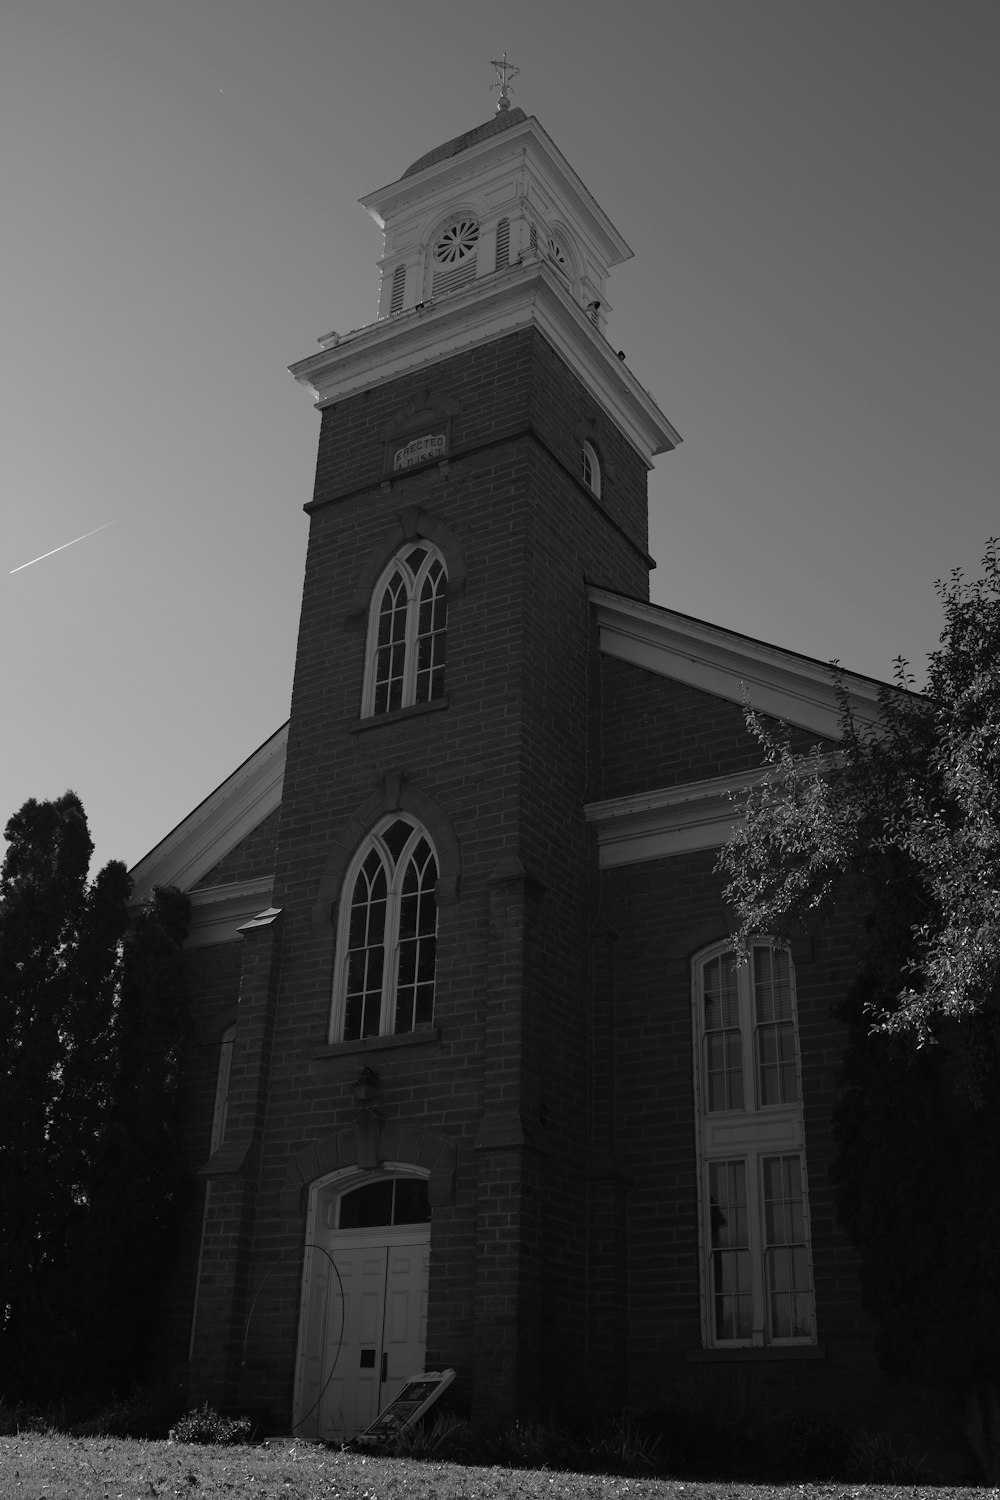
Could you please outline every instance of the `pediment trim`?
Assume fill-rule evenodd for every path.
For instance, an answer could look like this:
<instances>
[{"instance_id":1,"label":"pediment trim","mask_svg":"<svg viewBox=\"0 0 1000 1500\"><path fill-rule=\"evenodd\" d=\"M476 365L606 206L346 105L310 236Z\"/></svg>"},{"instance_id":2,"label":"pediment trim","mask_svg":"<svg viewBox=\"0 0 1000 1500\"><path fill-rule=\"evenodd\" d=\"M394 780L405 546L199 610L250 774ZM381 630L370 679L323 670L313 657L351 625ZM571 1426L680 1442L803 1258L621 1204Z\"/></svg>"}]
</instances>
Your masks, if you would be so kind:
<instances>
[{"instance_id":1,"label":"pediment trim","mask_svg":"<svg viewBox=\"0 0 1000 1500\"><path fill-rule=\"evenodd\" d=\"M146 900L155 886L175 886L187 892L281 803L288 730L287 722L231 774L130 871L133 884L133 903L138 904ZM256 911L268 903L259 900Z\"/></svg>"},{"instance_id":2,"label":"pediment trim","mask_svg":"<svg viewBox=\"0 0 1000 1500\"><path fill-rule=\"evenodd\" d=\"M591 586L588 596L596 611L602 653L740 705L747 701L755 710L833 741L840 737L840 708L831 665L649 603ZM871 724L879 718L879 694L887 685L870 678L846 672L841 675L858 720Z\"/></svg>"}]
</instances>

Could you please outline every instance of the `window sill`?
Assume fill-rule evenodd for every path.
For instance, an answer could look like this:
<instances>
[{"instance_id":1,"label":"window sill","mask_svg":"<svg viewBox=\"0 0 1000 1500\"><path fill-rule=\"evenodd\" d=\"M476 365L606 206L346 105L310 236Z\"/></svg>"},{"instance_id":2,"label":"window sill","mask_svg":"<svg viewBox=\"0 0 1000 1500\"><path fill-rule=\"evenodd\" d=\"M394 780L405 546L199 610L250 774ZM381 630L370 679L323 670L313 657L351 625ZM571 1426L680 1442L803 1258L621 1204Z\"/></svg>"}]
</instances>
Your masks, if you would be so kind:
<instances>
[{"instance_id":1,"label":"window sill","mask_svg":"<svg viewBox=\"0 0 1000 1500\"><path fill-rule=\"evenodd\" d=\"M348 726L348 732L355 734L362 733L382 726L440 710L447 709L449 705L448 695L443 696L429 701L378 714L374 714L360 719Z\"/></svg>"},{"instance_id":2,"label":"window sill","mask_svg":"<svg viewBox=\"0 0 1000 1500\"><path fill-rule=\"evenodd\" d=\"M381 1036L373 1036L361 1039L334 1043L313 1049L310 1055L312 1060L317 1060L390 1049L394 1048L435 1043L440 1040L440 1028L434 1027L414 1032Z\"/></svg>"},{"instance_id":3,"label":"window sill","mask_svg":"<svg viewBox=\"0 0 1000 1500\"><path fill-rule=\"evenodd\" d=\"M756 1362L816 1360L825 1360L827 1356L826 1345L782 1345L767 1347L753 1347L717 1348L688 1351L685 1356L686 1363Z\"/></svg>"}]
</instances>

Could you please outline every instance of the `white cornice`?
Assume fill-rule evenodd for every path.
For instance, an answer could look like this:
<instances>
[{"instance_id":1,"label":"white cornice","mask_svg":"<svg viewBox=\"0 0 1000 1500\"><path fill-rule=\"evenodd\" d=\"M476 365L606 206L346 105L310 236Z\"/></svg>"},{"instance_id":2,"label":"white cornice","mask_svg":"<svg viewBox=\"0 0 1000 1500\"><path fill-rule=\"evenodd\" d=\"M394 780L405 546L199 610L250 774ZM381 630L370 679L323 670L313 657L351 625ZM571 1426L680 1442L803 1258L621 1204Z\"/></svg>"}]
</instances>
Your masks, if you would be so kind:
<instances>
[{"instance_id":1,"label":"white cornice","mask_svg":"<svg viewBox=\"0 0 1000 1500\"><path fill-rule=\"evenodd\" d=\"M200 879L249 832L280 804L287 743L286 723L131 870L134 904L146 900L154 886L175 886L190 892ZM267 903L258 902L255 911Z\"/></svg>"},{"instance_id":2,"label":"white cornice","mask_svg":"<svg viewBox=\"0 0 1000 1500\"><path fill-rule=\"evenodd\" d=\"M200 889L190 892L192 907L191 925L186 948L197 948L235 940L240 934L240 929L260 916L271 900L272 880L267 877L254 880Z\"/></svg>"},{"instance_id":3,"label":"white cornice","mask_svg":"<svg viewBox=\"0 0 1000 1500\"><path fill-rule=\"evenodd\" d=\"M748 789L759 781L763 772L755 770L588 804L585 808L586 819L597 827L600 868L609 868L661 858L685 852L722 846L740 819L732 800L732 793Z\"/></svg>"},{"instance_id":4,"label":"white cornice","mask_svg":"<svg viewBox=\"0 0 1000 1500\"><path fill-rule=\"evenodd\" d=\"M829 665L680 614L592 587L589 596L596 610L600 634L600 649L606 654L741 705L747 700L754 709L831 740L840 737L840 707ZM856 674L842 674L854 712L865 723L879 719L878 693L884 685Z\"/></svg>"},{"instance_id":5,"label":"white cornice","mask_svg":"<svg viewBox=\"0 0 1000 1500\"><path fill-rule=\"evenodd\" d=\"M677 446L680 436L580 307L569 299L558 275L547 263L533 260L478 280L462 291L393 317L385 318L290 366L294 378L312 390L319 408L527 327L536 327L597 399L650 467L654 455Z\"/></svg>"},{"instance_id":6,"label":"white cornice","mask_svg":"<svg viewBox=\"0 0 1000 1500\"><path fill-rule=\"evenodd\" d=\"M764 767L716 778L695 781L588 804L584 810L587 821L596 826L600 868L611 868L698 850L717 848L728 841L734 828L742 821L739 804L740 795L763 780ZM834 764L833 755L819 758L822 767Z\"/></svg>"},{"instance_id":7,"label":"white cornice","mask_svg":"<svg viewBox=\"0 0 1000 1500\"><path fill-rule=\"evenodd\" d=\"M611 267L632 257L632 250L535 116L526 118L521 124L487 137L452 156L439 158L421 171L402 178L361 198L360 202L383 229L388 219L435 195L439 185L457 186L464 181L482 181L528 152L540 182L567 205L575 224L597 240L605 264Z\"/></svg>"}]
</instances>

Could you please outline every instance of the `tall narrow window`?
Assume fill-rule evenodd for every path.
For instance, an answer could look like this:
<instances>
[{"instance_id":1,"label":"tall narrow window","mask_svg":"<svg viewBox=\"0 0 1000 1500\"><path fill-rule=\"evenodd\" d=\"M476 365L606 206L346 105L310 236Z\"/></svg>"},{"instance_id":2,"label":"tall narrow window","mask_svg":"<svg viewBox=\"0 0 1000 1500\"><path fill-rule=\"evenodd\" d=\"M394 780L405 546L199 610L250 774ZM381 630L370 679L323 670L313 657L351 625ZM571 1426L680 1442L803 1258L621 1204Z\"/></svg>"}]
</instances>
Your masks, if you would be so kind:
<instances>
[{"instance_id":1,"label":"tall narrow window","mask_svg":"<svg viewBox=\"0 0 1000 1500\"><path fill-rule=\"evenodd\" d=\"M789 951L767 940L753 942L748 965L740 967L732 950L721 947L699 957L694 963L694 986L699 1168L702 1224L705 1342L710 1346L812 1343L815 1334L793 968Z\"/></svg>"},{"instance_id":2,"label":"tall narrow window","mask_svg":"<svg viewBox=\"0 0 1000 1500\"><path fill-rule=\"evenodd\" d=\"M437 915L435 892L438 872L434 850L425 831L406 815L393 815L385 819L365 843L349 869L342 899L338 927L331 1041L415 1032L432 1026L435 976Z\"/></svg>"},{"instance_id":3,"label":"tall narrow window","mask_svg":"<svg viewBox=\"0 0 1000 1500\"><path fill-rule=\"evenodd\" d=\"M443 560L435 547L423 542L410 545L395 556L375 587L370 611L367 660L362 707L362 717L380 714L443 697L447 614L446 587L447 577Z\"/></svg>"}]
</instances>

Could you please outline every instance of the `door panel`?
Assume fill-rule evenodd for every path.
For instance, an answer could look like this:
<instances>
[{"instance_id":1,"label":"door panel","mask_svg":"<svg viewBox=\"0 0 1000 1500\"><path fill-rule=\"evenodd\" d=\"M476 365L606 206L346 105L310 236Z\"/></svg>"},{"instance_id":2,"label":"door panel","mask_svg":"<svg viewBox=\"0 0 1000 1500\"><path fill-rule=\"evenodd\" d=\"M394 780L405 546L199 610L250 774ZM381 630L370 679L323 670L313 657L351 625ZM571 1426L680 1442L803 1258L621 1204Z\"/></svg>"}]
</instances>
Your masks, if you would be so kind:
<instances>
[{"instance_id":1,"label":"door panel","mask_svg":"<svg viewBox=\"0 0 1000 1500\"><path fill-rule=\"evenodd\" d=\"M308 1290L301 1315L305 1336L299 1372L299 1388L296 1406L300 1416L300 1431L305 1436L316 1436L318 1431L318 1411L322 1386L329 1319L332 1315L339 1330L341 1320L339 1303L334 1307L330 1284L334 1279L329 1259L320 1247L310 1250L306 1271Z\"/></svg>"},{"instance_id":2,"label":"door panel","mask_svg":"<svg viewBox=\"0 0 1000 1500\"><path fill-rule=\"evenodd\" d=\"M340 1246L332 1235L330 1249L339 1272L343 1290L344 1308L342 1339L328 1339L324 1359L324 1379L330 1378L321 1402L319 1432L320 1438L348 1438L375 1419L379 1409L381 1355L387 1252L387 1246ZM327 1322L336 1331L337 1319L328 1317Z\"/></svg>"},{"instance_id":3,"label":"door panel","mask_svg":"<svg viewBox=\"0 0 1000 1500\"><path fill-rule=\"evenodd\" d=\"M321 1251L313 1251L310 1284L304 1307L297 1432L327 1440L346 1440L371 1423L411 1376L423 1369L426 1349L426 1318L429 1257L429 1226L395 1231L404 1242L388 1239L394 1231L375 1229L367 1242L333 1232L319 1233L339 1276Z\"/></svg>"},{"instance_id":4,"label":"door panel","mask_svg":"<svg viewBox=\"0 0 1000 1500\"><path fill-rule=\"evenodd\" d=\"M425 1241L422 1245L391 1245L388 1251L384 1337L387 1377L381 1393L380 1410L393 1400L405 1381L414 1374L423 1370L426 1346L426 1310L429 1258L429 1244Z\"/></svg>"}]
</instances>

